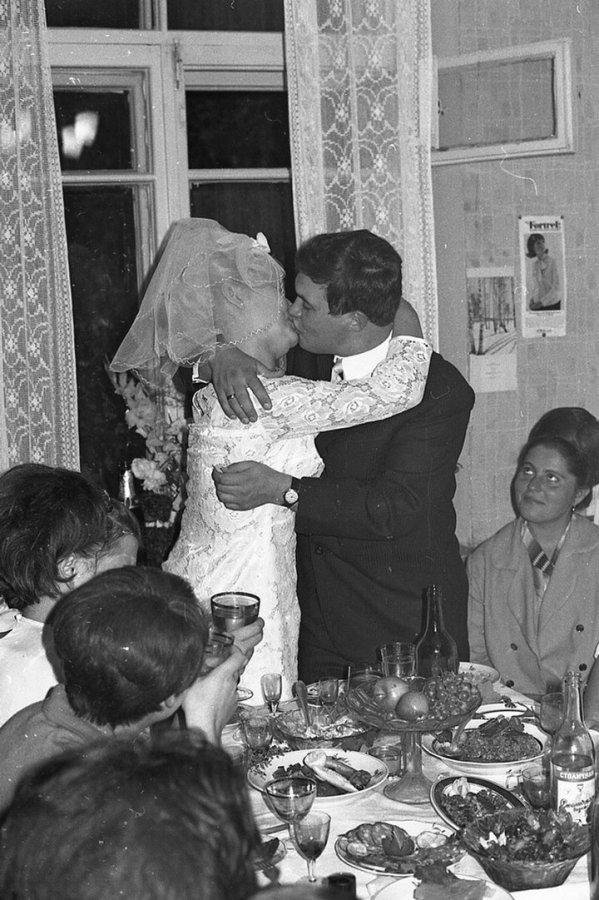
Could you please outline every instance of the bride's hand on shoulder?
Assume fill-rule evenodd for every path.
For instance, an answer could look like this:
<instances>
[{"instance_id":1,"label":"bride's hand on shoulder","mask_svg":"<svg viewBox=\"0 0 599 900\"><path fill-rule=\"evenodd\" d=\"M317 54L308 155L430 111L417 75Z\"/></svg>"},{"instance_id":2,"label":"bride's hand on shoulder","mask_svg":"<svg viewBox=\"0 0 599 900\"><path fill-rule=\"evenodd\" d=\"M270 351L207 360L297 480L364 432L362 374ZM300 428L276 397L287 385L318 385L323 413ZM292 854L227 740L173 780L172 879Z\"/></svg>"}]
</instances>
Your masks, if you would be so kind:
<instances>
[{"instance_id":1,"label":"bride's hand on shoulder","mask_svg":"<svg viewBox=\"0 0 599 900\"><path fill-rule=\"evenodd\" d=\"M217 350L212 361L212 381L220 405L229 418L237 418L244 424L257 421L257 414L250 395L250 390L264 409L269 410L272 406L268 393L258 375L276 375L278 371L273 373L258 360L246 354L235 346L224 345Z\"/></svg>"}]
</instances>

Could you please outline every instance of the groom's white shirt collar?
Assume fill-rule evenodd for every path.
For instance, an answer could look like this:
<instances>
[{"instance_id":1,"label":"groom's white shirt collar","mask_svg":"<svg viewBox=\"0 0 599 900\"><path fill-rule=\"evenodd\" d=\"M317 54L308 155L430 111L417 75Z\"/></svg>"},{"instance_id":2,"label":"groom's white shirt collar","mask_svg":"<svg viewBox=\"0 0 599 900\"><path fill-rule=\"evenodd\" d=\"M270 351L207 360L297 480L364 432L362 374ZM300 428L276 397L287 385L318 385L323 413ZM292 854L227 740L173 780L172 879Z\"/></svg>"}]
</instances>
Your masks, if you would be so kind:
<instances>
[{"instance_id":1,"label":"groom's white shirt collar","mask_svg":"<svg viewBox=\"0 0 599 900\"><path fill-rule=\"evenodd\" d=\"M344 357L335 357L335 362L341 361L343 368L343 378L350 381L361 379L370 376L372 372L381 361L386 358L391 338L391 332L386 340L375 347L361 353Z\"/></svg>"}]
</instances>

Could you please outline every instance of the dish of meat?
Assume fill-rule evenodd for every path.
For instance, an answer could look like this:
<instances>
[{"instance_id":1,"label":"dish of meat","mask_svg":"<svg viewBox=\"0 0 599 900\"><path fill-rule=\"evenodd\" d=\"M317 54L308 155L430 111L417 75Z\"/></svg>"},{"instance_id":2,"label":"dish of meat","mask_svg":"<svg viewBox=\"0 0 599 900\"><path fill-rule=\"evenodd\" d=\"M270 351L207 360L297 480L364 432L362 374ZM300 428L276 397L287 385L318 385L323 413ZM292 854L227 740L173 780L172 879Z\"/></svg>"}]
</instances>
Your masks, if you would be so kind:
<instances>
[{"instance_id":1,"label":"dish of meat","mask_svg":"<svg viewBox=\"0 0 599 900\"><path fill-rule=\"evenodd\" d=\"M458 829L485 815L491 814L502 810L520 807L524 805L522 801L509 791L487 780L474 777L452 776L440 779L432 785L430 797L431 804L440 817L452 828Z\"/></svg>"}]
</instances>

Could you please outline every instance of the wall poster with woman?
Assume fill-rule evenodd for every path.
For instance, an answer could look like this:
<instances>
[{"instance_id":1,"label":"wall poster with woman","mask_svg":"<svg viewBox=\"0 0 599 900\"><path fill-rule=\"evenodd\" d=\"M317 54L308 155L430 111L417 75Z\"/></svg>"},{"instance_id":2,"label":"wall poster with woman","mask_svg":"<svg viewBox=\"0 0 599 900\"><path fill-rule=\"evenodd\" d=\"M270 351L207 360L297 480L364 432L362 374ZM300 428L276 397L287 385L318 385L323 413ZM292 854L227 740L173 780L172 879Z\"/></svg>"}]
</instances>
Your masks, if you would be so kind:
<instances>
[{"instance_id":1,"label":"wall poster with woman","mask_svg":"<svg viewBox=\"0 0 599 900\"><path fill-rule=\"evenodd\" d=\"M533 216L519 217L519 236L521 271L521 316L523 337L564 336L566 331L566 304L567 300L565 263L564 224L563 216Z\"/></svg>"}]
</instances>

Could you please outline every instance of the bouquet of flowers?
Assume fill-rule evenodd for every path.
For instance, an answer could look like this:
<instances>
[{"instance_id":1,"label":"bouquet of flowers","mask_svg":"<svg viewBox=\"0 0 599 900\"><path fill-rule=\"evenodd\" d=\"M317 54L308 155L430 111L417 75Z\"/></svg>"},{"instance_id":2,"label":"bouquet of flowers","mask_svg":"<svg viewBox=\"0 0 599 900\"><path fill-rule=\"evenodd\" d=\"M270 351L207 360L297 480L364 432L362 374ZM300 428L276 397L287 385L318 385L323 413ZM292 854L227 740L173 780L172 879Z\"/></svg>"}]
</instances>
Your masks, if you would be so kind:
<instances>
[{"instance_id":1,"label":"bouquet of flowers","mask_svg":"<svg viewBox=\"0 0 599 900\"><path fill-rule=\"evenodd\" d=\"M126 405L125 417L126 423L145 439L146 456L133 459L131 466L134 476L142 482L142 494L140 498L146 520L161 520L173 522L182 501L184 484L184 454L187 431L187 424L184 414L183 396L176 390L170 379L165 379L158 389L129 373L113 373L106 367L116 393L122 396Z\"/></svg>"}]
</instances>

